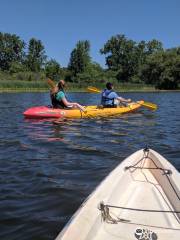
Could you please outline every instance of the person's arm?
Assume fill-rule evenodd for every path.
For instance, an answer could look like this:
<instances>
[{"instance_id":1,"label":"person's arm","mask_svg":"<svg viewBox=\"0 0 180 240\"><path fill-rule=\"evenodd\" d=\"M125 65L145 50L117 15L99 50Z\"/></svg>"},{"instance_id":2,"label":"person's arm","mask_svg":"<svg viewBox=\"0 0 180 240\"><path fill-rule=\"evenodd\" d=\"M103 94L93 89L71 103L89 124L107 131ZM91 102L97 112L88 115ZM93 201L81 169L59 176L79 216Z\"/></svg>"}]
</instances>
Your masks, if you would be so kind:
<instances>
[{"instance_id":1,"label":"person's arm","mask_svg":"<svg viewBox=\"0 0 180 240\"><path fill-rule=\"evenodd\" d=\"M114 98L115 99L119 100L121 102L130 103L131 101L131 99L126 99L121 97L115 92L113 92L113 94L112 92L110 96Z\"/></svg>"},{"instance_id":2,"label":"person's arm","mask_svg":"<svg viewBox=\"0 0 180 240\"><path fill-rule=\"evenodd\" d=\"M82 111L85 112L86 111L84 107L81 105L77 103L73 102L71 102L67 101L66 97L64 97L63 96L62 101L66 107L71 107L78 108Z\"/></svg>"},{"instance_id":3,"label":"person's arm","mask_svg":"<svg viewBox=\"0 0 180 240\"><path fill-rule=\"evenodd\" d=\"M131 99L126 99L121 97L117 97L117 98L120 102L124 102L129 103L131 102Z\"/></svg>"}]
</instances>

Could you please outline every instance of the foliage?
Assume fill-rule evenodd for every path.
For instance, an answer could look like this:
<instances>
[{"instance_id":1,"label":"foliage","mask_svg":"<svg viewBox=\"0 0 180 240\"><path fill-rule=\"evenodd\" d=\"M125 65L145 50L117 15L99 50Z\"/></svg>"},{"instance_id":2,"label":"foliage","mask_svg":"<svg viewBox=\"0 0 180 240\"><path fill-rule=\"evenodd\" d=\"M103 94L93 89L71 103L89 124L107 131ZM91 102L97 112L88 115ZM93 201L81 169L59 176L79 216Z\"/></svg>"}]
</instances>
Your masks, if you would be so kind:
<instances>
[{"instance_id":1,"label":"foliage","mask_svg":"<svg viewBox=\"0 0 180 240\"><path fill-rule=\"evenodd\" d=\"M108 67L110 69L117 72L116 77L118 81L125 82L141 82L139 79L142 64L146 61L146 57L154 53L162 50L162 43L154 39L153 40L146 43L145 41L141 41L140 43L136 43L135 41L127 39L124 35L117 35L112 37L111 38L111 39L107 41L102 49L100 49L100 53L106 55L106 64Z\"/></svg>"},{"instance_id":2,"label":"foliage","mask_svg":"<svg viewBox=\"0 0 180 240\"><path fill-rule=\"evenodd\" d=\"M46 58L45 51L44 47L41 41L39 40L34 39L36 38L31 38L29 42L28 49L28 53L26 57L25 64L30 71L32 71L36 72L40 71L43 66L44 66Z\"/></svg>"},{"instance_id":3,"label":"foliage","mask_svg":"<svg viewBox=\"0 0 180 240\"><path fill-rule=\"evenodd\" d=\"M109 40L107 42L102 49L100 49L101 54L105 54L107 55L106 60L106 64L110 70L116 71L117 73L116 78L120 81L128 81L130 77L134 75L136 71L137 65L137 55L136 44L133 40L129 40L124 36L126 35L116 35L118 36L114 36Z\"/></svg>"},{"instance_id":4,"label":"foliage","mask_svg":"<svg viewBox=\"0 0 180 240\"><path fill-rule=\"evenodd\" d=\"M141 76L145 83L149 84L153 84L159 89L177 89L180 82L180 54L178 54L178 51L172 50L169 50L165 51L155 52L147 57L146 62L143 67L142 70Z\"/></svg>"},{"instance_id":5,"label":"foliage","mask_svg":"<svg viewBox=\"0 0 180 240\"><path fill-rule=\"evenodd\" d=\"M157 39L152 39L154 40L150 41L146 44L147 46L147 54L152 54L163 50L163 47L161 42L156 40Z\"/></svg>"},{"instance_id":6,"label":"foliage","mask_svg":"<svg viewBox=\"0 0 180 240\"><path fill-rule=\"evenodd\" d=\"M90 63L86 66L86 70L84 72L78 73L76 77L76 81L79 83L86 84L90 83L92 84L96 83L99 79L103 78L103 71L101 67L96 63Z\"/></svg>"},{"instance_id":7,"label":"foliage","mask_svg":"<svg viewBox=\"0 0 180 240\"><path fill-rule=\"evenodd\" d=\"M12 74L26 71L26 69L24 65L22 63L18 62L12 62L9 69L9 73Z\"/></svg>"},{"instance_id":8,"label":"foliage","mask_svg":"<svg viewBox=\"0 0 180 240\"><path fill-rule=\"evenodd\" d=\"M38 81L36 82L43 80L45 80L45 76L44 72L35 72L27 71L25 72L20 72L13 74L13 78L15 79L25 81L23 80L32 81Z\"/></svg>"},{"instance_id":9,"label":"foliage","mask_svg":"<svg viewBox=\"0 0 180 240\"><path fill-rule=\"evenodd\" d=\"M25 42L21 40L18 36L14 34L4 33L0 32L0 69L3 70L9 70L13 62L17 62L22 63L24 55Z\"/></svg>"},{"instance_id":10,"label":"foliage","mask_svg":"<svg viewBox=\"0 0 180 240\"><path fill-rule=\"evenodd\" d=\"M52 59L46 63L45 66L45 71L46 77L51 78L57 81L58 79L62 78L63 74L63 70L61 69L60 65L56 60Z\"/></svg>"},{"instance_id":11,"label":"foliage","mask_svg":"<svg viewBox=\"0 0 180 240\"><path fill-rule=\"evenodd\" d=\"M70 61L68 67L68 69L73 73L71 74L75 77L78 75L76 74L83 73L86 69L86 68L90 62L90 57L89 53L90 49L90 45L89 41L85 40L87 41L78 41L77 45L76 43L76 47L71 53Z\"/></svg>"},{"instance_id":12,"label":"foliage","mask_svg":"<svg viewBox=\"0 0 180 240\"><path fill-rule=\"evenodd\" d=\"M45 49L41 41L31 37L26 49L26 43L18 36L14 34L4 33L0 32L0 81L2 80L4 86L5 82L8 81L17 82L17 86L22 85L18 82L21 80L23 84L25 80L29 83L42 82L48 77L56 81L60 79L64 79L69 82L73 88L77 89L77 86L84 87L89 85L93 85L102 88L104 87L107 81L113 82L117 88L120 87L125 89L142 87L144 90L148 86L151 90L154 86L159 89L177 89L180 85L180 47L168 49L164 49L162 43L155 39L148 41L144 41L136 42L132 39L128 39L125 35L119 34L111 37L100 50L101 54L105 55L105 59L107 68L103 68L97 63L92 61L90 55L90 43L88 40L82 41L78 41L70 56L68 67L63 67L54 59L47 61L47 58L45 54Z\"/></svg>"},{"instance_id":13,"label":"foliage","mask_svg":"<svg viewBox=\"0 0 180 240\"><path fill-rule=\"evenodd\" d=\"M28 90L29 89L42 89L47 90L48 88L47 83L44 81L29 81L17 80L13 79L13 80L0 81L0 90L2 91L4 89L12 89L12 88L17 90L20 89Z\"/></svg>"}]
</instances>

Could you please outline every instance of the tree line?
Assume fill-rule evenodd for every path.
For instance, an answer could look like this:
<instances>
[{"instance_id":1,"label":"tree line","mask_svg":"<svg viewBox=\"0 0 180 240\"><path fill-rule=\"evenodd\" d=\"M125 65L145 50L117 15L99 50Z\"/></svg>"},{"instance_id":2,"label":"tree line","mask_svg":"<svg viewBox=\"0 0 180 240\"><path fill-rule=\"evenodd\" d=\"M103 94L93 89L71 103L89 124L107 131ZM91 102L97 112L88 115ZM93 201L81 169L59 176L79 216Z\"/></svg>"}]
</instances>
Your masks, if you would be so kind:
<instances>
[{"instance_id":1,"label":"tree line","mask_svg":"<svg viewBox=\"0 0 180 240\"><path fill-rule=\"evenodd\" d=\"M45 48L41 40L31 38L27 44L20 37L15 34L4 33L0 32L0 72L15 76L21 80L37 80L49 77L55 80L62 78L70 82L81 84L91 84L104 83L107 81L122 83L134 83L154 85L157 89L177 89L180 83L180 47L168 49L164 49L162 43L155 39L148 41L144 41L136 42L121 34L111 37L100 50L100 54L105 55L106 68L102 68L100 64L92 61L90 54L90 43L88 40L82 41L78 41L70 56L69 62L67 67L63 67L54 59L49 60L46 55Z\"/></svg>"}]
</instances>

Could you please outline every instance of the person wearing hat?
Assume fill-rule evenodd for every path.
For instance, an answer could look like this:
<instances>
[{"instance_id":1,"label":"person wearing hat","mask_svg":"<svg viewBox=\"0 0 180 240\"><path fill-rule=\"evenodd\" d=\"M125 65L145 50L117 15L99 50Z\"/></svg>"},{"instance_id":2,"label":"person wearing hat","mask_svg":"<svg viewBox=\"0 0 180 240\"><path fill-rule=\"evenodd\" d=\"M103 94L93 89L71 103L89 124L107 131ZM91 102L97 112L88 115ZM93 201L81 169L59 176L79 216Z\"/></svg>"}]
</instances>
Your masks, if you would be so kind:
<instances>
[{"instance_id":1,"label":"person wearing hat","mask_svg":"<svg viewBox=\"0 0 180 240\"><path fill-rule=\"evenodd\" d=\"M122 102L122 104L126 103L130 103L131 101L131 99L126 99L119 96L118 95L113 89L113 84L109 82L106 85L106 90L105 88L102 92L101 99L101 103L103 106L104 107L110 107L110 108L119 106Z\"/></svg>"},{"instance_id":2,"label":"person wearing hat","mask_svg":"<svg viewBox=\"0 0 180 240\"><path fill-rule=\"evenodd\" d=\"M84 112L85 112L85 108L81 105L75 102L69 102L66 97L65 94L64 87L65 89L65 82L64 80L60 80L56 86L52 89L50 93L51 99L52 104L54 108L59 108L66 109L73 108L77 108Z\"/></svg>"}]
</instances>

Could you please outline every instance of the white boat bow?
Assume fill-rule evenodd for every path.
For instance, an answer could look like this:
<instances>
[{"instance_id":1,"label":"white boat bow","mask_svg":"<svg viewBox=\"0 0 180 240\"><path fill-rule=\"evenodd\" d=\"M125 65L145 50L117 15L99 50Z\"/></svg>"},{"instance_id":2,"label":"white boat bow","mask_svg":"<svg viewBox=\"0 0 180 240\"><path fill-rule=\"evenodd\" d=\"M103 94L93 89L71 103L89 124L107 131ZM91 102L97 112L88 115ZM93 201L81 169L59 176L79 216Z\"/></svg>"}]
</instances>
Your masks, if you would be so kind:
<instances>
[{"instance_id":1,"label":"white boat bow","mask_svg":"<svg viewBox=\"0 0 180 240\"><path fill-rule=\"evenodd\" d=\"M180 173L166 159L152 149L143 149L136 152L127 158L114 169L101 183L82 205L55 240L115 240L119 239L124 240L135 240L139 239L144 240L165 240L167 239L176 240L180 239Z\"/></svg>"}]
</instances>

